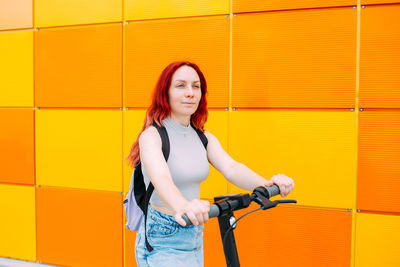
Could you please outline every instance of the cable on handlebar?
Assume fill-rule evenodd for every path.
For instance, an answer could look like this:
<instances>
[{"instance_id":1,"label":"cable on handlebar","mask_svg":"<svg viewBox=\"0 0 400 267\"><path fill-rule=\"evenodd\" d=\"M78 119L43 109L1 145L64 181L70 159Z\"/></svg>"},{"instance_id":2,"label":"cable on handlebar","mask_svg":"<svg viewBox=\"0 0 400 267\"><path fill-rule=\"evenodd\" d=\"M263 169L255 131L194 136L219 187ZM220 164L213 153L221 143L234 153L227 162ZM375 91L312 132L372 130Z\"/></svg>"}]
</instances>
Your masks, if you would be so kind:
<instances>
[{"instance_id":1,"label":"cable on handlebar","mask_svg":"<svg viewBox=\"0 0 400 267\"><path fill-rule=\"evenodd\" d=\"M236 227L238 221L244 217L250 214L251 213L255 212L259 210L261 210L264 208L262 207L255 209L246 213L238 218L228 229L224 235L223 241L222 239L223 244L225 244L226 238L228 233L233 230L234 227Z\"/></svg>"}]
</instances>

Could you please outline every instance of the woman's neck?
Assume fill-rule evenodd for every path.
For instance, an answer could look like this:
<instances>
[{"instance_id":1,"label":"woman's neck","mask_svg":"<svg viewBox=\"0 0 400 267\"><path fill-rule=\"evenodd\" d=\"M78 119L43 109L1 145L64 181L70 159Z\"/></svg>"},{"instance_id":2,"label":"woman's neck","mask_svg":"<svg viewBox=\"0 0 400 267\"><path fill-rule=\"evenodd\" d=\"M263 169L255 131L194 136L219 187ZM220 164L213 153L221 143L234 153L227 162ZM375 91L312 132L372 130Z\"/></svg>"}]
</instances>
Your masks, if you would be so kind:
<instances>
[{"instance_id":1,"label":"woman's neck","mask_svg":"<svg viewBox=\"0 0 400 267\"><path fill-rule=\"evenodd\" d=\"M190 124L190 122L191 116L179 116L175 114L171 113L170 118L176 122L186 127Z\"/></svg>"}]
</instances>

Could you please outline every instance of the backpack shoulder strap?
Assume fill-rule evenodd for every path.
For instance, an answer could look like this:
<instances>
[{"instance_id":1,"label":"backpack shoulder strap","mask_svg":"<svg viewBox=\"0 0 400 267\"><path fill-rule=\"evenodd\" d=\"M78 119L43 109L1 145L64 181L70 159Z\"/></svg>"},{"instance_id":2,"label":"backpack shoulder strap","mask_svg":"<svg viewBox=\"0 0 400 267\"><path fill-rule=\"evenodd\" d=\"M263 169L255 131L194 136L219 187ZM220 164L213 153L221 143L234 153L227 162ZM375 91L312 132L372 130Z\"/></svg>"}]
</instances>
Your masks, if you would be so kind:
<instances>
[{"instance_id":1,"label":"backpack shoulder strap","mask_svg":"<svg viewBox=\"0 0 400 267\"><path fill-rule=\"evenodd\" d=\"M195 127L194 126L191 122L191 125L198 135L203 144L205 148L206 149L207 149L208 141L208 140L204 133L200 130Z\"/></svg>"},{"instance_id":2,"label":"backpack shoulder strap","mask_svg":"<svg viewBox=\"0 0 400 267\"><path fill-rule=\"evenodd\" d=\"M168 134L165 127L157 125L155 122L152 125L156 128L160 136L162 143L162 150L165 160L167 161L169 156L170 150L170 144ZM146 191L144 203L143 202L144 208L145 229L145 242L147 250L150 252L153 250L153 247L149 244L146 233L147 215L148 207L151 196L154 190L154 185L150 182L148 187Z\"/></svg>"},{"instance_id":3,"label":"backpack shoulder strap","mask_svg":"<svg viewBox=\"0 0 400 267\"><path fill-rule=\"evenodd\" d=\"M133 180L134 182L134 193L136 201L143 212L145 213L154 188L150 181L147 190L146 189L143 176L141 163L140 162L135 168ZM159 133L162 143L162 150L165 160L167 161L169 156L170 148L170 144L167 132L165 127L159 126L154 122L153 125Z\"/></svg>"},{"instance_id":4,"label":"backpack shoulder strap","mask_svg":"<svg viewBox=\"0 0 400 267\"><path fill-rule=\"evenodd\" d=\"M165 160L167 161L169 157L170 148L170 144L168 134L166 128L162 126L156 125L158 124L154 122L152 125L153 126L156 128L161 138L162 144L162 150Z\"/></svg>"}]
</instances>

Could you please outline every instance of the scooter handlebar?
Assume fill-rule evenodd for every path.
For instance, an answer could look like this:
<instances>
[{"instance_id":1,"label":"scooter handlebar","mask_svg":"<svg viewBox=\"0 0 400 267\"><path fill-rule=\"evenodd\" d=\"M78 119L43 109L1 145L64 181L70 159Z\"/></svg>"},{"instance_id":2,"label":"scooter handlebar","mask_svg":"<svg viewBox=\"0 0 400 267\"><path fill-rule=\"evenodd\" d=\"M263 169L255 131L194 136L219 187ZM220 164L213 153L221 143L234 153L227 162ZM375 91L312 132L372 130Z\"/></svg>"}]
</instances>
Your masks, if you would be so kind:
<instances>
[{"instance_id":1,"label":"scooter handlebar","mask_svg":"<svg viewBox=\"0 0 400 267\"><path fill-rule=\"evenodd\" d=\"M209 214L209 218L218 217L220 212L220 211L217 205L216 204L212 204L210 207ZM186 223L186 227L190 226L193 224L185 213L182 217L185 221Z\"/></svg>"},{"instance_id":2,"label":"scooter handlebar","mask_svg":"<svg viewBox=\"0 0 400 267\"><path fill-rule=\"evenodd\" d=\"M280 192L279 187L276 185L275 185L268 187L264 187L268 194L267 197L268 198L278 195ZM209 218L218 217L220 213L220 209L219 208L216 204L212 204L210 207L209 214ZM185 221L186 222L186 226L190 226L193 224L185 213L182 217Z\"/></svg>"},{"instance_id":3,"label":"scooter handlebar","mask_svg":"<svg viewBox=\"0 0 400 267\"><path fill-rule=\"evenodd\" d=\"M268 193L267 199L268 198L278 195L280 192L280 190L278 186L274 184L273 186L265 187L265 188Z\"/></svg>"}]
</instances>

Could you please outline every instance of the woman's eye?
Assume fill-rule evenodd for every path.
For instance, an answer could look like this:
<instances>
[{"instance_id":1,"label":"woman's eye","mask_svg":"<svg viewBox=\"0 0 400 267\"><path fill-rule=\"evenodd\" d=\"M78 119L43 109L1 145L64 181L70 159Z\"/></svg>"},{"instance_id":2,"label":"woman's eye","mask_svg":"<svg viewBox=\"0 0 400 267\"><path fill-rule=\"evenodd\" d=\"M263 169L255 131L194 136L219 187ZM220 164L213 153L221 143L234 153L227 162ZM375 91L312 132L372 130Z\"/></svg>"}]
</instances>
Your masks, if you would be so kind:
<instances>
[{"instance_id":1,"label":"woman's eye","mask_svg":"<svg viewBox=\"0 0 400 267\"><path fill-rule=\"evenodd\" d=\"M196 85L195 84L194 88L200 88L200 86Z\"/></svg>"},{"instance_id":2,"label":"woman's eye","mask_svg":"<svg viewBox=\"0 0 400 267\"><path fill-rule=\"evenodd\" d=\"M182 87L184 85L182 84L178 84L177 87Z\"/></svg>"}]
</instances>

